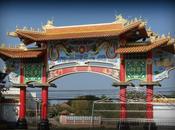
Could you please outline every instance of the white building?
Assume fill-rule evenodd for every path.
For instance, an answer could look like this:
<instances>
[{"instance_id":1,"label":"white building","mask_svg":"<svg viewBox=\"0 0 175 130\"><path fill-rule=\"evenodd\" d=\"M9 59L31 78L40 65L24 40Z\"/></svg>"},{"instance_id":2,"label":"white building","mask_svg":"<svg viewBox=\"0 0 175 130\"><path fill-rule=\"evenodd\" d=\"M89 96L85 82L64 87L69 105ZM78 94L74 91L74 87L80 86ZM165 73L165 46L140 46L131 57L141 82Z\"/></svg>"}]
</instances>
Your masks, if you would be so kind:
<instances>
[{"instance_id":1,"label":"white building","mask_svg":"<svg viewBox=\"0 0 175 130\"><path fill-rule=\"evenodd\" d=\"M155 121L157 125L171 126L175 126L175 113L174 115L175 111L175 99L173 98L169 98L168 100L168 98L163 100L161 98L161 101L154 104L153 109L154 110L153 113L154 121Z\"/></svg>"},{"instance_id":2,"label":"white building","mask_svg":"<svg viewBox=\"0 0 175 130\"><path fill-rule=\"evenodd\" d=\"M16 122L18 118L19 108L20 102L19 104L20 90L19 88L10 88L9 90L2 93L5 98L3 102L1 102L0 109L0 114L1 120L12 122ZM26 98L27 99L26 102L26 109L29 110L35 110L36 108L36 93L27 91Z\"/></svg>"}]
</instances>

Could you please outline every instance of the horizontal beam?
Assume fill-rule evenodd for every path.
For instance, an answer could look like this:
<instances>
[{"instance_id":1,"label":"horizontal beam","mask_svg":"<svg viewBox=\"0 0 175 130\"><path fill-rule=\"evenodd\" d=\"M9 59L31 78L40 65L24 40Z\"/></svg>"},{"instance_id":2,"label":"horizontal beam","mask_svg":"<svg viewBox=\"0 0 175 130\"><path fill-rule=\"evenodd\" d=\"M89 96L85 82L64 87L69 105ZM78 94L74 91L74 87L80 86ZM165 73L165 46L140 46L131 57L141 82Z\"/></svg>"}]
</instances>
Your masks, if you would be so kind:
<instances>
[{"instance_id":1,"label":"horizontal beam","mask_svg":"<svg viewBox=\"0 0 175 130\"><path fill-rule=\"evenodd\" d=\"M115 87L126 86L126 87L129 86L135 87L135 85L133 83L129 82L115 82L111 85Z\"/></svg>"},{"instance_id":2,"label":"horizontal beam","mask_svg":"<svg viewBox=\"0 0 175 130\"><path fill-rule=\"evenodd\" d=\"M55 88L58 87L54 84L52 83L48 84L50 83L43 83L45 84L41 83L33 82L28 82L30 83L22 84L12 84L13 87L17 88L26 87L35 88L39 87L37 88L47 87L51 87Z\"/></svg>"},{"instance_id":3,"label":"horizontal beam","mask_svg":"<svg viewBox=\"0 0 175 130\"><path fill-rule=\"evenodd\" d=\"M139 84L141 87L146 86L157 86L161 87L161 84L158 82L142 82Z\"/></svg>"}]
</instances>

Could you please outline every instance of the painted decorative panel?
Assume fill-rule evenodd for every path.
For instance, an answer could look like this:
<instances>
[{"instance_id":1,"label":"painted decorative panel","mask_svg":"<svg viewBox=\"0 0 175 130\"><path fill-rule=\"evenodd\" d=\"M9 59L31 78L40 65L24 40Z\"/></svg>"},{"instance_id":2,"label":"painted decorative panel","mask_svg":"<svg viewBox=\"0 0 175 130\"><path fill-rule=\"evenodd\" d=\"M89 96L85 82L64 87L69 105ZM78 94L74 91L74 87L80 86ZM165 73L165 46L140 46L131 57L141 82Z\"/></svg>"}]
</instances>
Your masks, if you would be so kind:
<instances>
[{"instance_id":1,"label":"painted decorative panel","mask_svg":"<svg viewBox=\"0 0 175 130\"><path fill-rule=\"evenodd\" d=\"M125 60L126 76L126 81L137 79L137 80L141 80L145 81L146 79L146 60L144 59L127 59Z\"/></svg>"},{"instance_id":2,"label":"painted decorative panel","mask_svg":"<svg viewBox=\"0 0 175 130\"><path fill-rule=\"evenodd\" d=\"M172 54L168 52L158 49L156 49L153 53L153 81L158 81L162 80L166 78L168 78L168 72L173 69L175 68L175 56Z\"/></svg>"},{"instance_id":3,"label":"painted decorative panel","mask_svg":"<svg viewBox=\"0 0 175 130\"><path fill-rule=\"evenodd\" d=\"M96 40L90 39L92 40L69 40L65 42L53 41L52 41L47 45L49 45L48 50L48 54L49 72L51 73L55 72L57 70L64 70L64 68L73 67L79 67L77 68L83 67L88 68L92 67L96 67L107 68L103 70L105 70L109 68L110 72L113 68L115 72L116 68L118 73L119 72L120 66L120 58L119 54L116 54L115 51L118 47L118 39L112 40ZM116 76L113 78L119 79L119 73L116 78ZM96 70L92 70L92 72L94 71Z\"/></svg>"},{"instance_id":4,"label":"painted decorative panel","mask_svg":"<svg viewBox=\"0 0 175 130\"><path fill-rule=\"evenodd\" d=\"M59 43L55 41L56 42L50 42L49 44L49 48L48 52L49 52L48 56L49 60L49 65L52 66L56 65L57 64L68 61L70 62L73 61L80 61L95 60L102 61L111 60L109 61L115 63L119 62L119 60L118 56L115 52L115 51L118 46L118 40L100 41L95 40L79 41L71 41L71 40L67 42L63 42Z\"/></svg>"},{"instance_id":5,"label":"painted decorative panel","mask_svg":"<svg viewBox=\"0 0 175 130\"><path fill-rule=\"evenodd\" d=\"M32 81L41 82L42 82L42 69L43 65L38 63L30 63L32 64L28 63L30 64L24 64L24 73L25 83Z\"/></svg>"},{"instance_id":6,"label":"painted decorative panel","mask_svg":"<svg viewBox=\"0 0 175 130\"><path fill-rule=\"evenodd\" d=\"M59 77L60 77L71 74L71 73L84 72L90 72L97 73L101 74L106 75L113 78L118 81L120 80L119 77L119 70L118 70L114 68L96 67L98 66L76 66L72 67L69 67L56 70L54 70L50 71L48 77L48 81L51 81Z\"/></svg>"},{"instance_id":7,"label":"painted decorative panel","mask_svg":"<svg viewBox=\"0 0 175 130\"><path fill-rule=\"evenodd\" d=\"M9 73L8 78L9 76L9 81L15 84L19 84L20 82L20 60L10 60L12 59L6 61L6 69L8 70L5 70Z\"/></svg>"}]
</instances>

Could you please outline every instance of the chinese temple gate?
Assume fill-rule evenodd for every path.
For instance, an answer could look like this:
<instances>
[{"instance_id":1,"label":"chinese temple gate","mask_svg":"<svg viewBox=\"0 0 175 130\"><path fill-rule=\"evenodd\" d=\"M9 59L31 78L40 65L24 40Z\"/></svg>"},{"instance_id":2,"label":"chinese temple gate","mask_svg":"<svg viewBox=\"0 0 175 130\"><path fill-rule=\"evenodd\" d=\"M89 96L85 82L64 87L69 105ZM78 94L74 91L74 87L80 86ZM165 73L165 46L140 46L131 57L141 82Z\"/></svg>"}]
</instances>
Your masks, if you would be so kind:
<instances>
[{"instance_id":1,"label":"chinese temple gate","mask_svg":"<svg viewBox=\"0 0 175 130\"><path fill-rule=\"evenodd\" d=\"M120 15L116 17L116 21L111 23L72 26L56 27L53 25L53 21L49 21L46 25L42 27L42 30L26 29L28 28L18 29L14 32L9 33L10 36L17 37L21 40L21 44L14 48L8 48L4 46L1 46L0 51L0 57L6 62L7 68L6 72L9 74L10 81L12 82L14 87L20 87L20 107L18 123L18 128L27 128L27 123L25 118L26 114L26 88L30 86L40 87L42 92L41 121L38 129L49 129L48 116L47 118L48 108L48 88L52 86L51 82L60 77L74 73L89 72L96 73L108 76L112 78L116 81L113 86L120 86L119 96L120 94L120 119L123 120L127 118L127 108L126 87L133 85L129 82L136 79L141 81L140 85L146 86L146 100L147 104L146 109L147 111L146 116L148 120L153 118L153 108L152 104L153 96L153 87L159 84L158 82L168 77L168 72L175 68L174 51L175 53L174 44L174 39L169 36L159 36L151 30L146 28L145 22L141 19L127 20ZM34 43L32 48L28 47L28 46Z\"/></svg>"}]
</instances>

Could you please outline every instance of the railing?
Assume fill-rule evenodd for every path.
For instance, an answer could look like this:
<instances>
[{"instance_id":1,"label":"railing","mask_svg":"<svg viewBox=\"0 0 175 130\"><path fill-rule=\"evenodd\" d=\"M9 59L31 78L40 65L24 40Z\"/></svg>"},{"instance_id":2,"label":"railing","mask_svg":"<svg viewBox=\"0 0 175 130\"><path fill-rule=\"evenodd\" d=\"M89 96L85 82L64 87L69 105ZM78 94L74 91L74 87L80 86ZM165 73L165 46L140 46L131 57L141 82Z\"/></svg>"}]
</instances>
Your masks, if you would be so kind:
<instances>
[{"instance_id":1,"label":"railing","mask_svg":"<svg viewBox=\"0 0 175 130\"><path fill-rule=\"evenodd\" d=\"M93 125L96 126L100 126L101 124L101 117L99 116L91 117L93 116L67 116L61 115L60 118L60 123L63 125L83 125L90 126L92 122L92 117L93 119Z\"/></svg>"}]
</instances>

